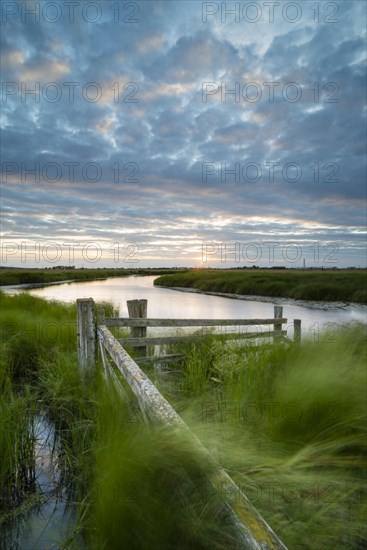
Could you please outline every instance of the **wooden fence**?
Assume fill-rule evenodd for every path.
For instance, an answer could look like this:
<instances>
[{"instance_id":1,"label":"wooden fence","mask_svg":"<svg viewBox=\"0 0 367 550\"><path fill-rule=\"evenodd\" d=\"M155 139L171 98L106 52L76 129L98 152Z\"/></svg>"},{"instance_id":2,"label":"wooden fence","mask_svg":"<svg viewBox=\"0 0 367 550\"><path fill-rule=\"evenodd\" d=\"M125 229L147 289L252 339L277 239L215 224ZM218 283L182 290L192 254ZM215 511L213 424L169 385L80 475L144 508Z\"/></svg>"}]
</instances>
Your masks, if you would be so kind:
<instances>
[{"instance_id":1,"label":"wooden fence","mask_svg":"<svg viewBox=\"0 0 367 550\"><path fill-rule=\"evenodd\" d=\"M92 299L77 300L78 326L78 356L81 369L85 371L95 364L97 347L98 342L106 378L114 384L121 395L125 394L119 374L121 374L132 390L137 399L145 421L161 423L179 434L188 434L203 459L203 463L211 466L208 482L222 495L222 501L229 519L238 532L239 548L251 550L287 549L242 491L214 459L210 453L202 444L137 364L138 360L133 360L122 346L128 345L138 349L143 361L149 360L159 362L172 359L172 355L146 357L147 346L187 341L193 335L151 337L147 336L147 327L208 327L227 326L238 327L264 325L273 326L273 331L225 334L224 338L272 338L275 344L280 344L286 337L286 331L281 328L287 321L283 316L282 306L274 306L274 319L240 319L236 320L224 319L147 319L147 300L136 300L128 302L129 318L105 318L104 313L100 311L96 320L94 303ZM109 331L110 327L130 327L130 337L118 339ZM299 343L301 335L299 319L294 324L295 341Z\"/></svg>"},{"instance_id":2,"label":"wooden fence","mask_svg":"<svg viewBox=\"0 0 367 550\"><path fill-rule=\"evenodd\" d=\"M96 323L100 326L110 327L124 327L130 329L130 335L124 338L118 338L119 343L124 347L128 346L136 349L139 355L135 360L138 364L152 362L167 362L179 359L183 354L159 355L147 356L147 346L159 346L189 341L200 337L200 333L183 335L147 336L147 328L168 327L175 329L185 327L200 328L204 331L201 335L207 335L206 330L211 327L232 327L233 331L219 334L212 333L212 338L237 340L242 339L251 339L256 340L265 338L270 339L275 343L290 341L287 337L287 331L283 329L283 325L287 323L287 319L283 317L283 306L274 306L274 318L260 319L175 319L147 318L147 300L131 300L127 302L129 318L106 318L103 310L98 311L97 322L94 321L94 307L92 299L82 299L77 301L78 315L78 332L80 336L78 345L79 363L84 364L90 361L94 362L97 347L96 338ZM294 342L300 342L301 336L301 321L296 319L293 323L294 327ZM255 327L256 330L247 331L247 327ZM268 331L260 327L269 326Z\"/></svg>"}]
</instances>

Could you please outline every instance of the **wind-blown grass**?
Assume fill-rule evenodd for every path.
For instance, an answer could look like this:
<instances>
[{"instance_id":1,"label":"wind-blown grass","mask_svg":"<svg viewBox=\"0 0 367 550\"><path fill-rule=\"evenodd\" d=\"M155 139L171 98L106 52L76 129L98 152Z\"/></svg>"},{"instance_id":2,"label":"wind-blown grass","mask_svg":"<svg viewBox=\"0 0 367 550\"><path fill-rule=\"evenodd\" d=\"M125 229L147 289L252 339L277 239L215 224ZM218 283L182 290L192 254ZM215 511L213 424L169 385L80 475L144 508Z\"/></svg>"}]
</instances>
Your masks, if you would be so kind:
<instances>
[{"instance_id":1,"label":"wind-blown grass","mask_svg":"<svg viewBox=\"0 0 367 550\"><path fill-rule=\"evenodd\" d=\"M66 490L71 505L77 505L78 522L66 544L78 547L81 535L88 548L120 548L123 539L129 548L171 548L177 545L182 548L226 548L232 544L234 535L226 524L218 520L222 513L222 503L218 497L204 498L196 489L207 474L207 465L202 464L189 443L158 427L153 431L142 423L142 416L135 410L131 423L131 415L126 414L133 401L124 402L111 388L107 388L100 366L83 377L76 362L75 306L65 306L56 302L48 303L25 294L12 297L0 295L5 313L1 320L3 363L1 368L2 396L12 408L0 417L0 438L3 447L7 442L7 454L2 462L1 479L4 482L1 520L7 525L10 507L14 510L14 518L21 512L32 482L32 491L38 489L32 466L35 460L34 412L28 405L37 406L37 414L45 414L55 433L55 459L60 479L58 484ZM135 480L134 504L131 503L131 481ZM60 325L54 334L49 329L54 323ZM129 498L127 502L122 488L127 486ZM25 412L33 411L29 423ZM117 313L106 310L107 316ZM116 487L120 490L116 500ZM19 487L12 480L20 481ZM21 479L19 472L25 472Z\"/></svg>"},{"instance_id":2,"label":"wind-blown grass","mask_svg":"<svg viewBox=\"0 0 367 550\"><path fill-rule=\"evenodd\" d=\"M36 411L36 405L27 390L21 398L13 392L10 381L2 379L2 386L0 408L0 447L1 451L0 470L0 514L21 504L28 494L35 492L35 437L33 428Z\"/></svg>"},{"instance_id":3,"label":"wind-blown grass","mask_svg":"<svg viewBox=\"0 0 367 550\"><path fill-rule=\"evenodd\" d=\"M96 549L143 548L235 548L234 534L223 519L221 506L224 494L213 494L206 482L208 469L189 442L162 428L145 426L135 401L130 392L124 401L103 379L101 365L83 377L77 367L76 347L75 307L23 295L9 297L0 294L4 313L1 319L3 357L0 368L1 393L0 442L4 451L0 477L3 510L18 509L35 490L32 418L41 411L55 427L55 454L62 484L77 511L77 521L69 540L59 542L79 549L81 539L86 548ZM330 344L303 343L299 346L252 349L248 346L222 342L212 337L197 337L189 344L177 344L172 351L186 351L186 359L179 367L147 370L174 407L259 510L274 530L290 549L356 549L365 547L367 538L364 522L366 495L364 457L366 440L365 435L365 330L355 325L348 331L338 333L338 341Z\"/></svg>"},{"instance_id":4,"label":"wind-blown grass","mask_svg":"<svg viewBox=\"0 0 367 550\"><path fill-rule=\"evenodd\" d=\"M167 386L167 396L190 426L249 497L275 531L289 548L312 549L334 548L347 549L361 548L366 544L367 536L363 518L366 510L366 465L365 461L366 441L366 327L355 326L341 333L337 342L330 344L316 344L309 342L287 349L277 346L270 350L252 350L249 346L211 342L209 348L204 345L200 353L195 343L188 348L186 361L173 389L171 385Z\"/></svg>"},{"instance_id":5,"label":"wind-blown grass","mask_svg":"<svg viewBox=\"0 0 367 550\"><path fill-rule=\"evenodd\" d=\"M123 545L134 550L155 548L166 549L176 548L221 549L235 547L235 535L231 526L222 521L224 516L223 503L218 494L210 493L206 496L201 490L206 482L209 468L207 464L203 464L191 441L162 426L145 426L139 414L131 415L129 409L133 403L117 397L110 391L101 396L97 423L99 436L94 447L95 464L90 503L90 514L85 528L87 533L88 547L97 549L104 548L118 549Z\"/></svg>"},{"instance_id":6,"label":"wind-blown grass","mask_svg":"<svg viewBox=\"0 0 367 550\"><path fill-rule=\"evenodd\" d=\"M283 297L304 300L343 301L362 303L367 303L367 292L366 287L367 271L362 269L354 270L317 270L313 271L297 270L193 270L188 273L164 275L155 279L154 284L167 287L179 287L192 288L204 291L250 295L277 297Z\"/></svg>"}]
</instances>

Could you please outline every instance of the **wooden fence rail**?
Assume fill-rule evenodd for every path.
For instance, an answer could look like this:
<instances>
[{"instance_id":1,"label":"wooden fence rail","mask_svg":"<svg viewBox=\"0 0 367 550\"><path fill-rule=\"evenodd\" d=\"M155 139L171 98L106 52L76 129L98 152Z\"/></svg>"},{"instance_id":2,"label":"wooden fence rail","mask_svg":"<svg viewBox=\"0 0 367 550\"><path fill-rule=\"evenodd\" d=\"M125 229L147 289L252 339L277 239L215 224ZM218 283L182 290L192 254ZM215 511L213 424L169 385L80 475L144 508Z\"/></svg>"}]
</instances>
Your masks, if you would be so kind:
<instances>
[{"instance_id":1,"label":"wooden fence rail","mask_svg":"<svg viewBox=\"0 0 367 550\"><path fill-rule=\"evenodd\" d=\"M173 319L147 318L143 319L137 318L103 318L103 324L108 327L173 327L218 326L242 326L265 325L283 324L287 323L287 318L271 319Z\"/></svg>"},{"instance_id":2,"label":"wooden fence rail","mask_svg":"<svg viewBox=\"0 0 367 550\"><path fill-rule=\"evenodd\" d=\"M283 317L283 306L274 306L274 318L236 319L175 319L147 318L147 300L131 300L127 302L129 318L106 318L103 310L98 311L97 325L112 327L130 328L130 335L119 339L119 344L136 348L140 360L147 362L159 361L164 362L175 361L179 359L178 354L171 354L159 356L155 355L147 356L147 346L157 346L168 345L198 339L206 336L205 331L191 334L167 336L147 336L147 328L163 327L178 328L184 328L231 327L238 330L224 333L211 333L212 338L233 340L246 339L270 339L275 343L286 341L291 342L286 338L287 332L283 328L288 319ZM97 345L95 338L96 333L94 321L95 313L93 299L82 299L77 301L78 315L78 350L79 362L85 368L89 362L94 363ZM301 321L294 319L294 342L301 342ZM244 327L255 327L260 330L250 331L244 330ZM273 324L273 330L264 328Z\"/></svg>"},{"instance_id":3,"label":"wooden fence rail","mask_svg":"<svg viewBox=\"0 0 367 550\"><path fill-rule=\"evenodd\" d=\"M118 339L119 342L123 345L128 345L132 347L140 347L143 345L154 345L171 344L181 342L187 342L197 340L203 337L207 337L209 335L204 333L204 334L197 333L192 335L168 336L140 338L132 338L130 337ZM277 331L267 331L265 332L235 333L215 334L211 334L211 338L218 339L234 340L243 339L273 338L286 335L288 331L275 332Z\"/></svg>"},{"instance_id":4,"label":"wooden fence rail","mask_svg":"<svg viewBox=\"0 0 367 550\"><path fill-rule=\"evenodd\" d=\"M188 435L202 459L204 464L208 465L208 480L213 488L221 495L222 503L228 518L235 528L238 536L238 549L251 550L287 550L284 545L241 490L224 470L217 463L209 452L189 428L136 363L127 353L105 325L97 328L98 337L113 360L117 368L134 392L146 421L158 422L176 431L177 436L184 434Z\"/></svg>"},{"instance_id":5,"label":"wooden fence rail","mask_svg":"<svg viewBox=\"0 0 367 550\"><path fill-rule=\"evenodd\" d=\"M210 465L208 480L216 491L220 494L229 519L235 527L239 541L238 548L246 550L287 550L284 545L245 495L202 444L137 364L123 348L122 344L136 347L141 354L141 362L176 360L181 354L173 354L161 357L157 356L146 357L146 346L183 341L193 338L193 335L181 336L147 337L147 327L198 327L233 326L237 327L261 325L273 325L274 331L243 333L228 333L224 335L228 339L271 337L274 343L280 343L286 334L282 327L287 321L280 306L275 306L274 319L241 319L237 320L223 319L147 319L147 303L143 300L128 303L130 318L105 318L103 312L99 312L98 320L95 319L95 307L92 299L77 300L78 324L78 355L80 366L84 371L94 363L98 341L106 379L112 381L121 397L126 396L119 374L121 374L132 390L137 399L144 418L146 422L160 422L179 435L187 434L202 457L204 463ZM117 339L107 327L130 327L130 337ZM301 336L301 321L294 320L294 341L299 343ZM212 336L223 337L222 333Z\"/></svg>"},{"instance_id":6,"label":"wooden fence rail","mask_svg":"<svg viewBox=\"0 0 367 550\"><path fill-rule=\"evenodd\" d=\"M243 339L270 339L277 343L281 343L288 332L281 330L288 320L283 317L283 308L279 306L274 306L274 318L238 319L176 319L146 318L147 306L144 302L143 317L115 318L105 318L103 313L100 317L100 323L107 327L121 327L130 328L130 336L117 339L122 345L139 349L139 362L163 362L176 361L185 355L171 354L159 356L156 355L147 356L147 346L157 346L194 341L206 336L205 330L210 327L230 327L238 331L212 333L211 338L216 339L236 340ZM147 327L194 328L202 328L203 332L197 332L192 334L168 336L147 336ZM141 300L128 302L129 314L139 314ZM256 327L256 331L248 331L246 327ZM274 330L264 328L273 324ZM300 334L300 323L299 330L296 334Z\"/></svg>"}]
</instances>

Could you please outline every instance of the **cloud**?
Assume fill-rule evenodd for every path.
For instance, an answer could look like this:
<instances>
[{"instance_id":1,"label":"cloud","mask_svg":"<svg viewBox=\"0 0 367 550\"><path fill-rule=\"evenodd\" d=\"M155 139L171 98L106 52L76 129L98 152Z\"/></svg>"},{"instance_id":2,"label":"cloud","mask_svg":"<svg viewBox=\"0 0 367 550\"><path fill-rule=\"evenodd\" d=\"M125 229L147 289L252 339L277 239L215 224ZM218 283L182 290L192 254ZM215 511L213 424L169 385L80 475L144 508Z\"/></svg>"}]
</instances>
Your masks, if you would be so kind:
<instances>
[{"instance_id":1,"label":"cloud","mask_svg":"<svg viewBox=\"0 0 367 550\"><path fill-rule=\"evenodd\" d=\"M3 55L2 148L4 235L8 240L79 237L100 240L135 238L147 263L173 264L197 255L201 242L264 239L299 240L304 243L340 241L345 264L349 264L351 249L361 255L352 257L359 265L362 261L361 237L365 222L362 204L365 197L365 50L366 34L362 23L367 5L360 2L339 2L338 23L330 24L312 19L312 2L303 2L302 18L294 25L281 18L270 24L265 17L256 24L213 17L203 24L200 2L154 2L139 2L138 23L129 24L121 18L115 22L113 13L100 4L104 16L96 23L86 21L78 7L73 23L69 21L66 11L53 25L42 17L38 23L30 17L9 16L1 39ZM203 83L213 83L213 93L203 102ZM32 90L38 81L40 93L24 94L22 86ZM211 163L212 171L205 181L203 171ZM44 88L51 81L56 87ZM62 177L56 178L58 165Z\"/></svg>"}]
</instances>

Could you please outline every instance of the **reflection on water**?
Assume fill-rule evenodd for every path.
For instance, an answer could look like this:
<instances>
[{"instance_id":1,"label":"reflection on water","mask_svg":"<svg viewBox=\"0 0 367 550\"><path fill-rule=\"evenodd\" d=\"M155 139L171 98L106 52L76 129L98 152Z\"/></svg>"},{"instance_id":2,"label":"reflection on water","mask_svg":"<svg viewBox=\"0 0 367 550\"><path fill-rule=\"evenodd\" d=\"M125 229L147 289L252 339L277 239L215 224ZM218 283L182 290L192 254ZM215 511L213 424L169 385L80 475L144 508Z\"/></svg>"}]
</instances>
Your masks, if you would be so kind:
<instances>
[{"instance_id":1,"label":"reflection on water","mask_svg":"<svg viewBox=\"0 0 367 550\"><path fill-rule=\"evenodd\" d=\"M59 439L55 434L54 426L44 416L38 416L35 420L34 430L35 440L36 472L37 496L30 498L29 503L38 501L36 505L29 505L29 510L3 526L0 536L0 548L12 550L44 550L59 549L71 533L76 520L74 508L69 504L69 500L58 465L59 453Z\"/></svg>"},{"instance_id":2,"label":"reflection on water","mask_svg":"<svg viewBox=\"0 0 367 550\"><path fill-rule=\"evenodd\" d=\"M103 280L55 285L27 290L30 294L48 299L54 299L71 303L80 298L92 297L96 301L109 301L119 308L121 317L128 317L126 301L133 299L148 299L148 317L169 318L272 318L274 301L264 302L253 300L242 300L190 292L182 292L154 286L153 282L156 276L135 276ZM345 323L356 322L367 323L367 305L340 305L324 309L313 306L299 305L291 301L282 300L283 314L288 320L288 334L291 338L293 331L293 319L302 319L302 333L311 335L315 340L319 339L321 334L326 334L326 338L332 340L340 329ZM9 289L8 292L18 292L18 289Z\"/></svg>"}]
</instances>

